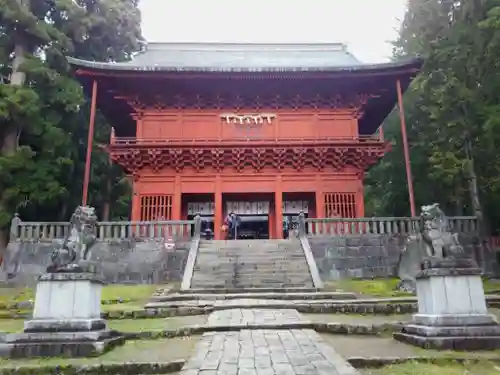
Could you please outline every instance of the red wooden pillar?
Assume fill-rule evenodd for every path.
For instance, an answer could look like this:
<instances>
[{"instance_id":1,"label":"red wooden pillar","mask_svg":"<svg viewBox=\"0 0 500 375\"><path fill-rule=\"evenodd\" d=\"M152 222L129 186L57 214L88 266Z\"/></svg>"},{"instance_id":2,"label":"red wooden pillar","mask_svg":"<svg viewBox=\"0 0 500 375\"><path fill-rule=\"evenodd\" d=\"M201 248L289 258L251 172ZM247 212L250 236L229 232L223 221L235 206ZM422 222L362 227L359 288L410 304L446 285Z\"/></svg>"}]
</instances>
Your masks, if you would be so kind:
<instances>
[{"instance_id":1,"label":"red wooden pillar","mask_svg":"<svg viewBox=\"0 0 500 375\"><path fill-rule=\"evenodd\" d=\"M401 83L398 78L396 85L400 118L402 138L403 144L405 164L406 170L408 191L409 197L411 217L416 217L416 212L414 198L414 194L412 177L411 164L408 144L404 111Z\"/></svg>"},{"instance_id":2,"label":"red wooden pillar","mask_svg":"<svg viewBox=\"0 0 500 375\"><path fill-rule=\"evenodd\" d=\"M276 224L276 220L275 209L274 204L271 204L269 208L268 223L269 238L271 239L275 238L276 234L276 227L275 229Z\"/></svg>"},{"instance_id":3,"label":"red wooden pillar","mask_svg":"<svg viewBox=\"0 0 500 375\"><path fill-rule=\"evenodd\" d=\"M172 206L172 220L181 220L182 211L181 178L180 176L175 176L174 187L174 192Z\"/></svg>"},{"instance_id":4,"label":"red wooden pillar","mask_svg":"<svg viewBox=\"0 0 500 375\"><path fill-rule=\"evenodd\" d=\"M216 183L214 197L214 239L217 240L223 239L222 236L221 229L223 222L223 208L222 195L221 182L219 177L216 178Z\"/></svg>"},{"instance_id":5,"label":"red wooden pillar","mask_svg":"<svg viewBox=\"0 0 500 375\"><path fill-rule=\"evenodd\" d=\"M315 198L316 218L325 218L326 214L325 213L325 208L323 191L318 189L315 193ZM317 224L313 224L312 231L315 233L319 233L322 227L318 222ZM317 180L317 186L321 186L321 182Z\"/></svg>"},{"instance_id":6,"label":"red wooden pillar","mask_svg":"<svg viewBox=\"0 0 500 375\"><path fill-rule=\"evenodd\" d=\"M90 175L91 161L93 140L94 136L95 120L96 109L97 89L97 82L95 79L93 82L92 89L91 106L89 124L87 147L86 160L85 167L83 184L82 201L82 205L85 206L87 205L88 197L88 192L90 179Z\"/></svg>"},{"instance_id":7,"label":"red wooden pillar","mask_svg":"<svg viewBox=\"0 0 500 375\"><path fill-rule=\"evenodd\" d=\"M363 177L364 173L361 173L358 181L359 185L358 190L356 196L355 205L356 203L356 217L361 218L365 216L364 196L364 192Z\"/></svg>"},{"instance_id":8,"label":"red wooden pillar","mask_svg":"<svg viewBox=\"0 0 500 375\"><path fill-rule=\"evenodd\" d=\"M138 185L136 180L134 177L133 181L133 185L132 187L133 191L132 198L131 221L140 221L141 219L140 195L138 191Z\"/></svg>"},{"instance_id":9,"label":"red wooden pillar","mask_svg":"<svg viewBox=\"0 0 500 375\"><path fill-rule=\"evenodd\" d=\"M323 192L318 190L318 191L315 192L315 196L316 214L316 218L323 218L325 217L324 206Z\"/></svg>"},{"instance_id":10,"label":"red wooden pillar","mask_svg":"<svg viewBox=\"0 0 500 375\"><path fill-rule=\"evenodd\" d=\"M282 183L281 176L279 176L276 181L275 196L275 211L276 233L276 239L283 239L283 200Z\"/></svg>"}]
</instances>

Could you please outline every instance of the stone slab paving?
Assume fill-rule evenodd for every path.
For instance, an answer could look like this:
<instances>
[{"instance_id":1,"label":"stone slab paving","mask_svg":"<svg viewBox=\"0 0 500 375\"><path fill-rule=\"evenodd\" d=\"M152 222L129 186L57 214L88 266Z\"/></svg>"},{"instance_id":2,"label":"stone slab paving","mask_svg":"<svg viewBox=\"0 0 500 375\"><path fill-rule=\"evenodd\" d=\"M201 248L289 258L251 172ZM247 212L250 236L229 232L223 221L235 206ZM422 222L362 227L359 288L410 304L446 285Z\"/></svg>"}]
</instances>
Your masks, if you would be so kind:
<instances>
[{"instance_id":1,"label":"stone slab paving","mask_svg":"<svg viewBox=\"0 0 500 375\"><path fill-rule=\"evenodd\" d=\"M208 325L220 326L237 325L242 325L287 324L300 322L304 320L299 312L293 309L272 310L266 309L230 309L226 310L216 311L210 314L208 318Z\"/></svg>"},{"instance_id":2,"label":"stone slab paving","mask_svg":"<svg viewBox=\"0 0 500 375\"><path fill-rule=\"evenodd\" d=\"M209 332L204 334L196 347L195 352L186 363L180 374L185 375L355 375L360 374L350 365L312 329L294 329L284 330L258 329L252 330L244 329L239 331L227 332ZM294 309L272 310L246 309L233 309L214 312L208 317L208 325L215 325L267 324L265 323L282 324L299 322L303 320L301 315Z\"/></svg>"},{"instance_id":3,"label":"stone slab paving","mask_svg":"<svg viewBox=\"0 0 500 375\"><path fill-rule=\"evenodd\" d=\"M242 330L237 332L215 332L205 333L197 345L195 354L187 361L180 374L185 375L355 375L359 374L356 370L337 354L334 349L324 342L314 330Z\"/></svg>"}]
</instances>

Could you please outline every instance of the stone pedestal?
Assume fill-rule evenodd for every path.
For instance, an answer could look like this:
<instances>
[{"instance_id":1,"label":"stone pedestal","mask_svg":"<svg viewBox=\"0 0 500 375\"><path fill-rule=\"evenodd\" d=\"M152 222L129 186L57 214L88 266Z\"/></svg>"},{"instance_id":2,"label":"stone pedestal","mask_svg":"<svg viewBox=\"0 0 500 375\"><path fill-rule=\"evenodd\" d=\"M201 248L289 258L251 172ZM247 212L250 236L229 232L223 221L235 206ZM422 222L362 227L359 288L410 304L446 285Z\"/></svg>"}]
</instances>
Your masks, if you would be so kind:
<instances>
[{"instance_id":1,"label":"stone pedestal","mask_svg":"<svg viewBox=\"0 0 500 375\"><path fill-rule=\"evenodd\" d=\"M83 357L100 355L111 347L124 342L117 332L106 329L106 321L100 318L101 308L101 293L103 282L93 274L85 273L50 273L41 276L37 285L33 319L25 322L23 332L16 334L6 334L0 342L0 355L14 358L29 357L47 357L60 356Z\"/></svg>"},{"instance_id":2,"label":"stone pedestal","mask_svg":"<svg viewBox=\"0 0 500 375\"><path fill-rule=\"evenodd\" d=\"M413 315L413 322L404 326L402 331L394 334L396 340L431 349L454 350L490 350L500 348L500 327L497 323L495 316L488 314L481 276L481 270L475 267L461 268L446 267L424 269L417 275L416 283L418 302L418 313Z\"/></svg>"}]
</instances>

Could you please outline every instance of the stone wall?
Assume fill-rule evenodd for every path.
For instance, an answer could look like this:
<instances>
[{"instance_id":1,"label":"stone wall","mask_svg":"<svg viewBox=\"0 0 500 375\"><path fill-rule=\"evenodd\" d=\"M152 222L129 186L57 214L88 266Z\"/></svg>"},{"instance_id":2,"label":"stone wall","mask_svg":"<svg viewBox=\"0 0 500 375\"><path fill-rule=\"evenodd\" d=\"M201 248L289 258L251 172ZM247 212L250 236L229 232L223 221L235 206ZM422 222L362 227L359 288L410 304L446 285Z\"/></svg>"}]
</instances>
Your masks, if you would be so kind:
<instances>
[{"instance_id":1,"label":"stone wall","mask_svg":"<svg viewBox=\"0 0 500 375\"><path fill-rule=\"evenodd\" d=\"M396 277L399 259L407 237L403 235L379 234L363 234L361 235L331 236L309 236L308 240L321 276L323 280L334 280L344 278L363 278ZM495 276L500 275L495 255L491 253L482 251L482 247L478 242L477 238L467 235L460 235L459 239L466 253L470 254L481 264L488 275Z\"/></svg>"},{"instance_id":2,"label":"stone wall","mask_svg":"<svg viewBox=\"0 0 500 375\"><path fill-rule=\"evenodd\" d=\"M167 249L162 239L132 239L120 239L100 240L91 248L89 262L108 283L143 283L160 284L170 281L181 281L191 241L187 239L177 239L175 249ZM3 278L17 284L32 285L38 276L43 273L50 262L50 255L55 247L61 244L63 240L33 241L17 241L9 243L0 272Z\"/></svg>"}]
</instances>

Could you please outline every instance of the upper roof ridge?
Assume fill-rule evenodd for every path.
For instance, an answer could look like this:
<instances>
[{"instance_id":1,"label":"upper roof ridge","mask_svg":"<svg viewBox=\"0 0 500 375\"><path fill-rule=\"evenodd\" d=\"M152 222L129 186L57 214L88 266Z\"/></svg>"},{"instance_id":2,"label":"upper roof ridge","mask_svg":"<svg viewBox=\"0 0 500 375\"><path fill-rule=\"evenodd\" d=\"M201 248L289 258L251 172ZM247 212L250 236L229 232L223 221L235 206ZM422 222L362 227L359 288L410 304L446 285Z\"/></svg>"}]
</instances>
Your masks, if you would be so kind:
<instances>
[{"instance_id":1,"label":"upper roof ridge","mask_svg":"<svg viewBox=\"0 0 500 375\"><path fill-rule=\"evenodd\" d=\"M325 42L320 42L308 43L304 42L290 43L240 43L232 42L228 43L222 42L149 42L145 44L145 50L156 51L174 50L178 51L182 50L215 51L240 51L263 50L307 51L336 51L349 52L346 44L338 42L333 42L329 43Z\"/></svg>"}]
</instances>

